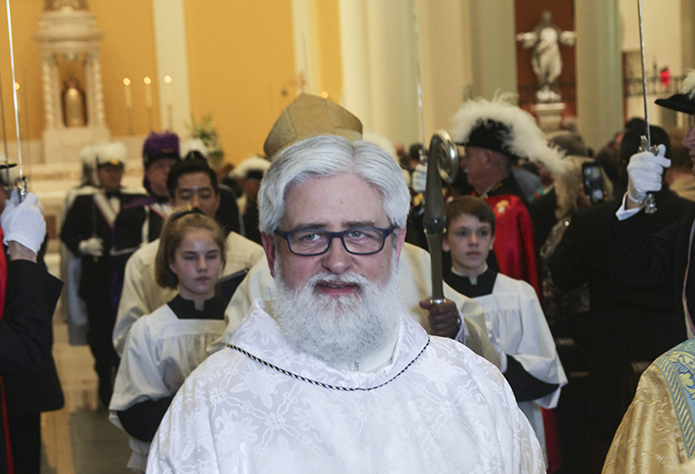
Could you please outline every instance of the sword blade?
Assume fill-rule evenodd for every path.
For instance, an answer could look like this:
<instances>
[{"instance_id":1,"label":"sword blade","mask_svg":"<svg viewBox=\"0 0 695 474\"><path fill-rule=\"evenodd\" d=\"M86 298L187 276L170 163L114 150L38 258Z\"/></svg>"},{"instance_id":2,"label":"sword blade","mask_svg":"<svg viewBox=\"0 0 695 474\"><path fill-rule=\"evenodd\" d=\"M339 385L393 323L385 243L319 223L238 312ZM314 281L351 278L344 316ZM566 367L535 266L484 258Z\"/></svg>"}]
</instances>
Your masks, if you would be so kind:
<instances>
[{"instance_id":1,"label":"sword blade","mask_svg":"<svg viewBox=\"0 0 695 474\"><path fill-rule=\"evenodd\" d=\"M640 37L640 47L642 74L643 100L645 113L646 131L646 136L642 136L642 147L643 151L649 151L655 154L659 151L652 146L650 128L648 101L647 79L646 72L646 59L644 43L642 4L641 0L637 0L638 6L638 13ZM645 213L652 214L657 211L656 206L655 199L652 193L647 193L645 200Z\"/></svg>"},{"instance_id":2,"label":"sword blade","mask_svg":"<svg viewBox=\"0 0 695 474\"><path fill-rule=\"evenodd\" d=\"M644 43L642 8L641 0L637 0L638 6L639 29L640 35L640 47L641 59L642 77L643 99L645 114L646 132L648 147L651 147L650 122L649 116L647 83L646 66L646 59Z\"/></svg>"},{"instance_id":3,"label":"sword blade","mask_svg":"<svg viewBox=\"0 0 695 474\"><path fill-rule=\"evenodd\" d=\"M15 126L17 142L18 167L19 179L19 188L20 200L22 200L26 194L26 180L23 174L21 150L20 129L19 119L18 100L16 84L17 84L16 80L15 63L13 49L13 39L11 15L10 0L6 0L7 18L9 42L10 58L11 63L12 85L13 99L15 122Z\"/></svg>"}]
</instances>

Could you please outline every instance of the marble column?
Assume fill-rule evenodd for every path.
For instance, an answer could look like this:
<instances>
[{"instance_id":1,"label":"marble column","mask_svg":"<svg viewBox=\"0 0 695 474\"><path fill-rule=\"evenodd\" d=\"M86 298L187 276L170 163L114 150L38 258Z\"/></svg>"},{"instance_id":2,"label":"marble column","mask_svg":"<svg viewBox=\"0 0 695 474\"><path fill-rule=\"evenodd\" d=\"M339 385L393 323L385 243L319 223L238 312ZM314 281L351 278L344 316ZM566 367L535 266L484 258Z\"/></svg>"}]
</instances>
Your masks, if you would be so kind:
<instances>
[{"instance_id":1,"label":"marble column","mask_svg":"<svg viewBox=\"0 0 695 474\"><path fill-rule=\"evenodd\" d=\"M418 139L418 112L415 69L414 6L413 1L391 0L381 0L377 2L360 0L340 0L341 24L341 49L343 56L344 105L362 119L366 129L381 135L396 143L410 143Z\"/></svg>"},{"instance_id":2,"label":"marble column","mask_svg":"<svg viewBox=\"0 0 695 474\"><path fill-rule=\"evenodd\" d=\"M514 0L470 0L471 45L472 49L473 74L472 97L481 96L487 99L492 99L497 91L517 93L516 47L514 37L515 27Z\"/></svg>"},{"instance_id":3,"label":"marble column","mask_svg":"<svg viewBox=\"0 0 695 474\"><path fill-rule=\"evenodd\" d=\"M187 48L184 12L184 0L152 0L154 19L155 41L157 65L157 77L152 79L156 81L159 93L160 120L163 131L168 127L168 102L171 101L173 120L173 131L185 137L189 133L184 124L190 120L191 115L189 77L188 73ZM171 84L165 84L164 76L171 76Z\"/></svg>"},{"instance_id":4,"label":"marble column","mask_svg":"<svg viewBox=\"0 0 695 474\"><path fill-rule=\"evenodd\" d=\"M623 95L621 61L620 21L618 0L583 0L575 2L575 23L577 36L576 53L577 85L577 118L580 132L587 144L596 150L607 142L614 133L623 128Z\"/></svg>"},{"instance_id":5,"label":"marble column","mask_svg":"<svg viewBox=\"0 0 695 474\"><path fill-rule=\"evenodd\" d=\"M417 6L419 37L420 66L422 79L425 138L427 142L436 129L449 129L452 117L462 102L466 86L470 84L470 75L466 77L470 63L469 23L465 21L469 16L468 1L456 0L444 0L433 2L426 0L417 0Z\"/></svg>"},{"instance_id":6,"label":"marble column","mask_svg":"<svg viewBox=\"0 0 695 474\"><path fill-rule=\"evenodd\" d=\"M340 0L339 6L340 18L341 49L343 78L343 90L342 105L352 112L361 119L365 128L372 128L371 109L372 111L371 90L369 85L371 81L370 63L364 59L368 57L370 47L367 32L366 0Z\"/></svg>"},{"instance_id":7,"label":"marble column","mask_svg":"<svg viewBox=\"0 0 695 474\"><path fill-rule=\"evenodd\" d=\"M301 78L304 83L298 84L298 92L304 92L318 95L321 93L320 86L321 82L320 73L320 68L318 62L316 23L316 13L315 0L292 0L293 20L294 45L295 57L295 67L297 78Z\"/></svg>"}]
</instances>

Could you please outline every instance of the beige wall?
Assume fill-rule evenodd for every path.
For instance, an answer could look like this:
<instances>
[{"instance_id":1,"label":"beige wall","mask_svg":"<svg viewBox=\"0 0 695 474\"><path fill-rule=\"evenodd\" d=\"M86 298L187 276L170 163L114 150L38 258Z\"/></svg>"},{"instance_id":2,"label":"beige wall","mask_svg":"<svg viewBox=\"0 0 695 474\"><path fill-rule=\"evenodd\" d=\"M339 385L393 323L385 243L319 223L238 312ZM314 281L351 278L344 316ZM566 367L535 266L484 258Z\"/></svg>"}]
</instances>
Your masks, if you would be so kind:
<instances>
[{"instance_id":1,"label":"beige wall","mask_svg":"<svg viewBox=\"0 0 695 474\"><path fill-rule=\"evenodd\" d=\"M24 122L25 118L29 118L28 136L32 139L40 138L43 130L44 122L41 77L40 73L41 69L38 51L38 45L30 36L36 32L39 17L42 12L44 4L43 0L26 0L19 2L11 2L16 79L20 84L19 96L20 106L24 113L20 119L22 138L24 140L27 128ZM0 75L2 83L2 96L5 108L5 115L8 137L11 141L16 141L13 103L11 86L12 82L6 14L4 2L0 14Z\"/></svg>"},{"instance_id":2,"label":"beige wall","mask_svg":"<svg viewBox=\"0 0 695 474\"><path fill-rule=\"evenodd\" d=\"M127 135L127 120L123 80L125 76L132 80L131 86L133 107L133 131L135 135L145 135L149 133L145 95L144 76L152 78L153 116L153 126L155 130L160 130L159 94L158 90L161 85L156 65L156 59L152 5L150 1L136 0L88 0L89 7L96 18L99 28L105 33L101 47L102 55L101 59L106 121L113 137Z\"/></svg>"},{"instance_id":3,"label":"beige wall","mask_svg":"<svg viewBox=\"0 0 695 474\"><path fill-rule=\"evenodd\" d=\"M191 103L191 110L198 120L203 115L211 114L220 134L227 161L238 162L252 154L262 152L263 142L270 128L284 107L295 97L297 87L294 69L294 55L292 29L292 10L290 0L256 0L252 1L206 0L204 9L198 0L186 0L185 7Z\"/></svg>"}]
</instances>

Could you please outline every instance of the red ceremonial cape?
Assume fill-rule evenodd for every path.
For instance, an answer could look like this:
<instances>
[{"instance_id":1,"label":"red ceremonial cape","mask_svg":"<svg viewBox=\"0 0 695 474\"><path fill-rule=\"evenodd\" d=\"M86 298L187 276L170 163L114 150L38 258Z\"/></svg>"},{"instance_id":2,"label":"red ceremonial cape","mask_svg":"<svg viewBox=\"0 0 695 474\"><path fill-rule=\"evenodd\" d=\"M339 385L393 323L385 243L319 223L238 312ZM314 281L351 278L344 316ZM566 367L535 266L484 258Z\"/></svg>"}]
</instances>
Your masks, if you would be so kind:
<instances>
[{"instance_id":1,"label":"red ceremonial cape","mask_svg":"<svg viewBox=\"0 0 695 474\"><path fill-rule=\"evenodd\" d=\"M0 376L0 395L2 415L2 420L4 427L4 438L7 461L7 471L9 474L13 474L14 472L9 434L9 429L4 384L3 376ZM4 248L0 252L0 318L2 318L4 313L6 292L7 276L7 265ZM0 227L0 246L5 238L2 230Z\"/></svg>"},{"instance_id":2,"label":"red ceremonial cape","mask_svg":"<svg viewBox=\"0 0 695 474\"><path fill-rule=\"evenodd\" d=\"M496 218L495 240L493 247L501 273L515 279L523 280L532 285L541 301L541 291L536 260L534 242L534 230L530 215L526 207L519 197L512 195L502 195L483 198L493 208ZM558 470L562 464L559 441L559 433L557 423L557 415L555 409L542 409L545 433L546 449L548 459L548 473L552 473Z\"/></svg>"},{"instance_id":3,"label":"red ceremonial cape","mask_svg":"<svg viewBox=\"0 0 695 474\"><path fill-rule=\"evenodd\" d=\"M534 230L530 215L526 207L519 197L512 195L502 195L483 198L493 208L496 218L495 240L493 248L501 273L515 279L524 280L533 286L540 299L542 294L540 286L534 246Z\"/></svg>"}]
</instances>

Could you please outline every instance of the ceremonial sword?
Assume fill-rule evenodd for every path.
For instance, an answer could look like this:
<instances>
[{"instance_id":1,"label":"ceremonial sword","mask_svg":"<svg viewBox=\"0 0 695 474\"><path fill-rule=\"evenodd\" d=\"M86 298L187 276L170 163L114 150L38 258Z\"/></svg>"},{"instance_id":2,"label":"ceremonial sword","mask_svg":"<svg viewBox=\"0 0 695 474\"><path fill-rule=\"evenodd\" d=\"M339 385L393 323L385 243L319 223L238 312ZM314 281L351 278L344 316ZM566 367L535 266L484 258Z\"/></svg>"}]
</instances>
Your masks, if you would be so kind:
<instances>
[{"instance_id":1,"label":"ceremonial sword","mask_svg":"<svg viewBox=\"0 0 695 474\"><path fill-rule=\"evenodd\" d=\"M642 9L641 0L637 0L638 6L638 11L640 38L640 47L641 59L642 77L643 99L644 104L646 128L646 135L641 136L641 144L640 151L648 151L656 155L659 149L651 144L650 121L649 117L647 84L645 52L644 43L643 26ZM646 194L645 203L645 213L650 214L655 213L657 209L653 194L651 192Z\"/></svg>"},{"instance_id":2,"label":"ceremonial sword","mask_svg":"<svg viewBox=\"0 0 695 474\"><path fill-rule=\"evenodd\" d=\"M9 157L7 153L4 118L4 103L0 103L2 105L3 121L3 131L5 143L6 163L0 165L0 169L7 169L18 165L19 176L17 186L19 197L19 202L23 201L27 193L27 179L23 174L21 151L20 130L19 123L18 104L17 91L15 86L16 82L15 65L13 50L12 27L10 7L10 0L6 0L7 18L9 42L10 55L12 78L12 86L14 109L15 123L17 142L18 163L9 163ZM9 171L7 171L8 181L9 186Z\"/></svg>"}]
</instances>

